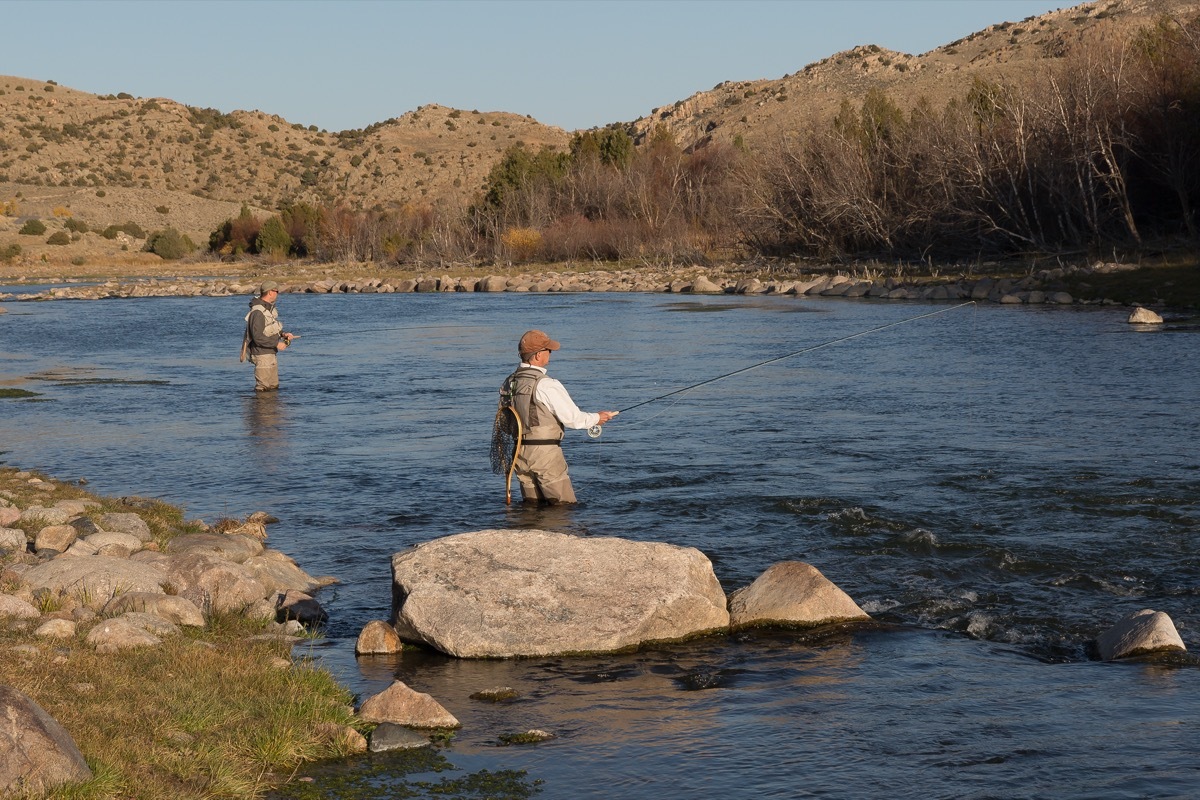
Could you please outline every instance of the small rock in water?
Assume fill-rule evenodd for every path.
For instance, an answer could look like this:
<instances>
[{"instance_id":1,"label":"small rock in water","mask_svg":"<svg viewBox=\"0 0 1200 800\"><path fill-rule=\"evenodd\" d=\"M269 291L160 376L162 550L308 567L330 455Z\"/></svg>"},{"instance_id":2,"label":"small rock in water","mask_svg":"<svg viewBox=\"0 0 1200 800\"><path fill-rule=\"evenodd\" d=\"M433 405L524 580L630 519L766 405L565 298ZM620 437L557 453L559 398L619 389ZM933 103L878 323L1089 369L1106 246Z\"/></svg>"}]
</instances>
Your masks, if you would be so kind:
<instances>
[{"instance_id":1,"label":"small rock in water","mask_svg":"<svg viewBox=\"0 0 1200 800\"><path fill-rule=\"evenodd\" d=\"M684 675L676 680L684 690L694 691L717 688L724 684L724 675L718 671L697 671Z\"/></svg>"},{"instance_id":2,"label":"small rock in water","mask_svg":"<svg viewBox=\"0 0 1200 800\"><path fill-rule=\"evenodd\" d=\"M1131 313L1127 321L1131 324L1162 324L1164 320L1160 315L1146 308L1138 307Z\"/></svg>"},{"instance_id":3,"label":"small rock in water","mask_svg":"<svg viewBox=\"0 0 1200 800\"><path fill-rule=\"evenodd\" d=\"M555 738L554 735L546 731L538 729L531 729L522 733L502 734L499 737L502 744L526 744L537 743Z\"/></svg>"},{"instance_id":4,"label":"small rock in water","mask_svg":"<svg viewBox=\"0 0 1200 800\"><path fill-rule=\"evenodd\" d=\"M470 699L496 703L510 702L518 698L519 694L515 690L510 687L499 687L495 688L482 690L469 695Z\"/></svg>"}]
</instances>

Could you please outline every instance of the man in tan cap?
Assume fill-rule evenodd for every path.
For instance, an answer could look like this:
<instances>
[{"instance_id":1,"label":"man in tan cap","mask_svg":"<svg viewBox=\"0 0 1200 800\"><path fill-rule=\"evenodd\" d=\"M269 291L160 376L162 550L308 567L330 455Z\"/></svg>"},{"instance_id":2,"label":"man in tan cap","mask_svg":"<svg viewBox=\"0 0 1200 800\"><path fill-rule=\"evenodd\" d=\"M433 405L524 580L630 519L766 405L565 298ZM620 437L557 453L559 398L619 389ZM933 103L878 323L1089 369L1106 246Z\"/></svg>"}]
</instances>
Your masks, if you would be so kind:
<instances>
[{"instance_id":1,"label":"man in tan cap","mask_svg":"<svg viewBox=\"0 0 1200 800\"><path fill-rule=\"evenodd\" d=\"M275 390L279 388L277 353L285 349L294 337L292 333L284 332L275 305L278 295L278 283L268 280L261 284L259 295L250 302L250 310L245 318L247 324L243 341L243 361L246 354L255 368L255 391L260 392Z\"/></svg>"},{"instance_id":2,"label":"man in tan cap","mask_svg":"<svg viewBox=\"0 0 1200 800\"><path fill-rule=\"evenodd\" d=\"M501 404L509 402L521 421L523 436L514 471L518 478L524 502L572 503L576 500L561 447L565 428L582 429L604 424L617 415L615 411L585 412L578 408L563 385L555 379L548 377L546 368L552 352L560 349L560 344L540 330L529 330L521 337L518 347L521 362L519 368L506 379L500 390Z\"/></svg>"}]
</instances>

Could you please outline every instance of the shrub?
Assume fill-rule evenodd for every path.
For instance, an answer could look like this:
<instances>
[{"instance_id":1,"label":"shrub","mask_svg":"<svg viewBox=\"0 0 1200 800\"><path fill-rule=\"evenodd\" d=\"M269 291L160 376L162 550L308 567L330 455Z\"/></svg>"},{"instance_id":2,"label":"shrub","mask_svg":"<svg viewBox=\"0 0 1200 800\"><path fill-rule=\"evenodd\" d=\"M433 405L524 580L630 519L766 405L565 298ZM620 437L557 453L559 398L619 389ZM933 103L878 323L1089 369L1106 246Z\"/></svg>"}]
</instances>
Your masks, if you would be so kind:
<instances>
[{"instance_id":1,"label":"shrub","mask_svg":"<svg viewBox=\"0 0 1200 800\"><path fill-rule=\"evenodd\" d=\"M95 196L99 198L102 198L106 196L106 191L102 189L95 191Z\"/></svg>"},{"instance_id":2,"label":"shrub","mask_svg":"<svg viewBox=\"0 0 1200 800\"><path fill-rule=\"evenodd\" d=\"M505 230L501 236L501 242L509 251L514 261L527 261L532 259L537 253L542 243L542 235L536 229L520 227Z\"/></svg>"},{"instance_id":3,"label":"shrub","mask_svg":"<svg viewBox=\"0 0 1200 800\"><path fill-rule=\"evenodd\" d=\"M161 205L156 207L156 212L164 215L169 213L169 209L166 205Z\"/></svg>"},{"instance_id":4,"label":"shrub","mask_svg":"<svg viewBox=\"0 0 1200 800\"><path fill-rule=\"evenodd\" d=\"M282 220L277 216L272 216L262 225L256 240L256 248L259 253L275 256L285 256L292 248L292 240Z\"/></svg>"},{"instance_id":5,"label":"shrub","mask_svg":"<svg viewBox=\"0 0 1200 800\"><path fill-rule=\"evenodd\" d=\"M66 245L70 244L71 240L70 234L65 231L58 231L50 235L46 241L47 244L56 245Z\"/></svg>"},{"instance_id":6,"label":"shrub","mask_svg":"<svg viewBox=\"0 0 1200 800\"><path fill-rule=\"evenodd\" d=\"M0 261L9 262L21 254L22 250L21 245L14 243L0 249Z\"/></svg>"},{"instance_id":7,"label":"shrub","mask_svg":"<svg viewBox=\"0 0 1200 800\"><path fill-rule=\"evenodd\" d=\"M195 250L195 246L191 239L174 228L167 228L152 233L147 238L143 251L153 253L166 260L176 260L182 258Z\"/></svg>"},{"instance_id":8,"label":"shrub","mask_svg":"<svg viewBox=\"0 0 1200 800\"><path fill-rule=\"evenodd\" d=\"M46 225L39 220L35 219L31 219L26 222L18 232L19 234L26 235L40 236L46 232Z\"/></svg>"},{"instance_id":9,"label":"shrub","mask_svg":"<svg viewBox=\"0 0 1200 800\"><path fill-rule=\"evenodd\" d=\"M83 266L86 262L85 257L80 255L72 258L70 263L75 266Z\"/></svg>"},{"instance_id":10,"label":"shrub","mask_svg":"<svg viewBox=\"0 0 1200 800\"><path fill-rule=\"evenodd\" d=\"M77 219L71 218L64 223L65 228L70 231L82 234L88 232L89 228L87 224Z\"/></svg>"},{"instance_id":11,"label":"shrub","mask_svg":"<svg viewBox=\"0 0 1200 800\"><path fill-rule=\"evenodd\" d=\"M146 234L144 230L134 222L130 221L120 225L110 225L100 234L105 238L111 240L116 239L118 234L123 232L132 237L142 239L146 238Z\"/></svg>"}]
</instances>

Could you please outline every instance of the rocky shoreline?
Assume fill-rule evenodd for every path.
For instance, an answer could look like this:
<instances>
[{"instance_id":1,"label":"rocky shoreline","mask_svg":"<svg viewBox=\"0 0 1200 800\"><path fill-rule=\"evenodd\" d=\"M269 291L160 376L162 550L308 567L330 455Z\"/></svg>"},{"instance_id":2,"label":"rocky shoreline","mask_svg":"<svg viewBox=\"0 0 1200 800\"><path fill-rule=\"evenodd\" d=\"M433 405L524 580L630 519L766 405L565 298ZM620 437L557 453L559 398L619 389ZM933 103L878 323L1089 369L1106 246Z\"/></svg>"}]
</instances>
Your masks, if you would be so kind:
<instances>
[{"instance_id":1,"label":"rocky shoreline","mask_svg":"<svg viewBox=\"0 0 1200 800\"><path fill-rule=\"evenodd\" d=\"M929 278L906 280L892 277L863 278L845 274L811 274L798 278L770 280L704 273L697 270L651 271L629 270L562 273L551 271L510 276L496 274L483 277L423 276L402 279L378 277L305 280L280 277L281 293L335 294L497 292L625 292L809 296L934 301L970 300L1003 304L1054 305L1120 305L1109 299L1085 300L1068 294L1064 280L1135 270L1137 266L1100 262L1091 266L1074 266L1043 269L1022 278L982 276L941 281ZM134 281L112 279L97 283L62 286L27 293L0 293L0 301L88 300L139 297L183 297L249 295L256 291L258 282L239 278L146 278Z\"/></svg>"}]
</instances>

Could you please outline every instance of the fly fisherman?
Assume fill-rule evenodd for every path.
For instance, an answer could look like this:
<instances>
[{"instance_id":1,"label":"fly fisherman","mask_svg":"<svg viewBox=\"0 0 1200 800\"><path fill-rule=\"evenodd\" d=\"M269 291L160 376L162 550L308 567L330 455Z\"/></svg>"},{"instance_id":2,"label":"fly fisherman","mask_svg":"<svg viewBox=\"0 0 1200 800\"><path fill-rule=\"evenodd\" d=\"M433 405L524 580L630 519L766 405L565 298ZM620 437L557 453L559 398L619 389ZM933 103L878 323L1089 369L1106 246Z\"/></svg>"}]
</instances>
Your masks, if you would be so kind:
<instances>
[{"instance_id":1,"label":"fly fisherman","mask_svg":"<svg viewBox=\"0 0 1200 800\"><path fill-rule=\"evenodd\" d=\"M514 467L524 502L571 503L577 502L560 445L565 428L585 429L604 424L617 415L615 411L583 412L574 403L562 383L546 375L551 352L560 349L560 344L540 330L530 330L521 337L518 350L521 362L519 368L507 378L500 390L502 404L510 402L521 423L522 436Z\"/></svg>"},{"instance_id":2,"label":"fly fisherman","mask_svg":"<svg viewBox=\"0 0 1200 800\"><path fill-rule=\"evenodd\" d=\"M262 283L259 293L250 303L250 310L245 318L247 323L242 347L243 361L247 354L255 369L255 391L262 392L279 389L277 353L285 349L296 335L284 332L275 305L278 295L278 283L269 280Z\"/></svg>"}]
</instances>

